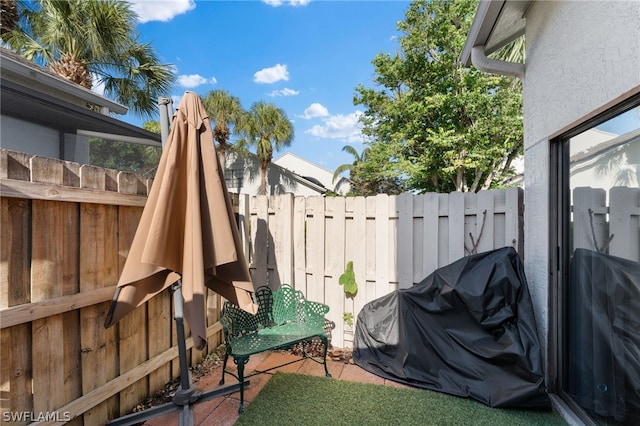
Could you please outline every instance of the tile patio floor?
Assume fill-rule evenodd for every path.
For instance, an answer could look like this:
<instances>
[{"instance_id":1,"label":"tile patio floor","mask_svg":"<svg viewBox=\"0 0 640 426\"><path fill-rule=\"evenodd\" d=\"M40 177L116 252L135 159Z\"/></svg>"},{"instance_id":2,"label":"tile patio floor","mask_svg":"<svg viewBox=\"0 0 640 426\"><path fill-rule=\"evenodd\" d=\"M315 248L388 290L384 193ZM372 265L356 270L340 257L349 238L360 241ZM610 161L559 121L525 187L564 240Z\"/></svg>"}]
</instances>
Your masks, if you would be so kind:
<instances>
[{"instance_id":1,"label":"tile patio floor","mask_svg":"<svg viewBox=\"0 0 640 426\"><path fill-rule=\"evenodd\" d=\"M197 403L193 406L194 426L233 425L238 418L239 398L239 391L232 394ZM245 408L249 407L251 403L260 391L276 371L292 372L317 376L324 376L324 367L310 360L304 360L250 378L250 386L245 388ZM354 364L346 364L341 361L332 361L328 359L328 369L333 378L340 380L345 380L401 387L405 385L384 379L369 372ZM282 352L268 352L252 356L245 368L246 375L258 370L263 370L300 357ZM195 385L200 391L208 391L218 387L222 368L218 367L208 375L201 378ZM143 426L179 426L178 411L146 421ZM227 375L226 384L237 383L236 379Z\"/></svg>"}]
</instances>

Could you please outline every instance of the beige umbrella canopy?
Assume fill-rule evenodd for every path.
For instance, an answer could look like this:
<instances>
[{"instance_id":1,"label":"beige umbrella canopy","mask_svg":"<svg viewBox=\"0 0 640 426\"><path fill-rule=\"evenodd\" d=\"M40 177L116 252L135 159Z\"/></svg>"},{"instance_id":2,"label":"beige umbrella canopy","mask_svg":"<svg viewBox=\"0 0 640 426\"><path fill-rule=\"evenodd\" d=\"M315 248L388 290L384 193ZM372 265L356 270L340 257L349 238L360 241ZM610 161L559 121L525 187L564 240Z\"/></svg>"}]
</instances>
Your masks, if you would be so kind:
<instances>
[{"instance_id":1,"label":"beige umbrella canopy","mask_svg":"<svg viewBox=\"0 0 640 426\"><path fill-rule=\"evenodd\" d=\"M182 278L182 293L184 300L184 315L190 326L195 346L200 349L204 348L206 341L205 310L206 286L250 313L258 311L251 298L254 288L242 249L222 170L217 159L212 132L206 111L199 95L186 91L173 118L172 128L165 146L152 187L119 281L115 295L105 322L105 327L110 327L131 311Z\"/></svg>"}]
</instances>

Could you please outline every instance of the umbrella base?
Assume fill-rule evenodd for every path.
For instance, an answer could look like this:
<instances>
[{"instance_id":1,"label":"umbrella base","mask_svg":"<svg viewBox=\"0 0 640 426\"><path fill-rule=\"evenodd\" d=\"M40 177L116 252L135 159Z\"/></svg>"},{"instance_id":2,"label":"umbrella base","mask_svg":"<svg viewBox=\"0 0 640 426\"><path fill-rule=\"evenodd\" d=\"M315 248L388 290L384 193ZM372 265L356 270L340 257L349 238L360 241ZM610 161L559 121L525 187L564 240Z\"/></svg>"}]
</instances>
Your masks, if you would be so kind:
<instances>
[{"instance_id":1,"label":"umbrella base","mask_svg":"<svg viewBox=\"0 0 640 426\"><path fill-rule=\"evenodd\" d=\"M191 382L188 368L184 326L183 313L183 299L181 291L182 284L180 280L171 286L174 298L174 319L177 333L178 353L180 368L180 380L181 384L174 397L172 402L157 407L153 407L140 412L127 415L111 421L106 425L115 426L136 425L146 420L175 411L180 409L180 426L194 426L192 407L195 403L205 401L240 391L242 387L240 383L224 386L205 392L198 391ZM250 381L245 381L243 386L248 386Z\"/></svg>"},{"instance_id":2,"label":"umbrella base","mask_svg":"<svg viewBox=\"0 0 640 426\"><path fill-rule=\"evenodd\" d=\"M187 394L192 388L186 391L180 390L176 392L173 402L159 406L150 408L140 412L130 414L111 421L106 425L111 426L122 426L135 425L150 419L182 409L181 418L181 425L193 424L192 415L192 406L197 403L206 401L240 391L240 383L223 386L206 392L201 392L197 391L190 393L186 403L177 402L179 392L183 393L179 399L185 399ZM243 383L245 388L250 384L248 380ZM186 420L185 417L191 415L191 421Z\"/></svg>"},{"instance_id":3,"label":"umbrella base","mask_svg":"<svg viewBox=\"0 0 640 426\"><path fill-rule=\"evenodd\" d=\"M190 388L186 389L181 388L177 390L174 396L173 401L174 405L182 406L194 403L199 399L202 393L199 391L192 385Z\"/></svg>"}]
</instances>

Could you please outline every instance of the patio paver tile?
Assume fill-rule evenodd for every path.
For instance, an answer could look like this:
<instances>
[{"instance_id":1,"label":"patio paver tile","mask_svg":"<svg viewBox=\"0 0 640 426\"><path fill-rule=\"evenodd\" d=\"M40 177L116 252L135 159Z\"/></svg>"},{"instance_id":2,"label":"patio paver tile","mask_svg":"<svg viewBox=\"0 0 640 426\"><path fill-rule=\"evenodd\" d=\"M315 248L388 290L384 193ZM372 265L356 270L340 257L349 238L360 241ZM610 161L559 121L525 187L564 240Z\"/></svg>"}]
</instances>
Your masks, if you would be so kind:
<instances>
[{"instance_id":1,"label":"patio paver tile","mask_svg":"<svg viewBox=\"0 0 640 426\"><path fill-rule=\"evenodd\" d=\"M383 385L385 379L367 371L356 365L346 364L343 369L340 379L365 383L378 384Z\"/></svg>"}]
</instances>

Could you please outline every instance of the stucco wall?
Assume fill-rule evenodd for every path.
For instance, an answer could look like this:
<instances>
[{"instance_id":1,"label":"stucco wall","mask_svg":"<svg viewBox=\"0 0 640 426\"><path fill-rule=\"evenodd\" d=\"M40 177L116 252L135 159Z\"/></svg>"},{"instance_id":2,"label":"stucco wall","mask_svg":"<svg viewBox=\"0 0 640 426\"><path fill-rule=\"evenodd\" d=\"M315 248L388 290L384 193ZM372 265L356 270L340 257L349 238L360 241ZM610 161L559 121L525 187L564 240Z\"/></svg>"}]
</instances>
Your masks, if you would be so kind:
<instances>
[{"instance_id":1,"label":"stucco wall","mask_svg":"<svg viewBox=\"0 0 640 426\"><path fill-rule=\"evenodd\" d=\"M541 338L546 350L548 331L549 239L549 136L616 98L640 84L640 1L584 1L574 2L536 1L527 13L526 32L527 55L524 88L525 169L525 269L535 306Z\"/></svg>"}]
</instances>

